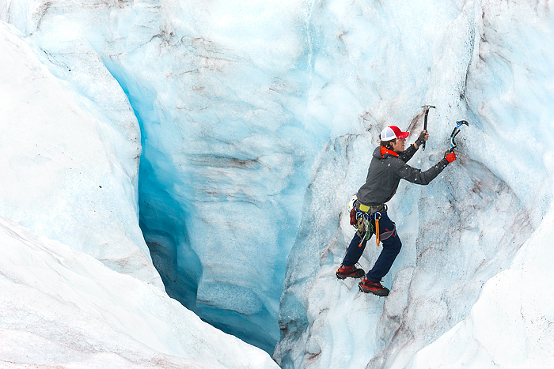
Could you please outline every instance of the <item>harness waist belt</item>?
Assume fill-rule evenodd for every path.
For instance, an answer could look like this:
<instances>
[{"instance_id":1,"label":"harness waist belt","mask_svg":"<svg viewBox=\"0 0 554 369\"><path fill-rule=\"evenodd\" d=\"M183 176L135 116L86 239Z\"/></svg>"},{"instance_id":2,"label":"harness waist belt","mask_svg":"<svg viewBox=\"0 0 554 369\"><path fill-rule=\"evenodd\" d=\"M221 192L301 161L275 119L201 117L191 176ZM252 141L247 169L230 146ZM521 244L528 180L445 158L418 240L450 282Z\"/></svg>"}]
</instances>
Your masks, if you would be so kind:
<instances>
[{"instance_id":1,"label":"harness waist belt","mask_svg":"<svg viewBox=\"0 0 554 369\"><path fill-rule=\"evenodd\" d=\"M374 205L370 205L370 206L362 204L361 202L357 201L357 207L360 211L364 212L369 213L372 215L378 212L382 213L386 213L387 212L387 208L385 204Z\"/></svg>"}]
</instances>

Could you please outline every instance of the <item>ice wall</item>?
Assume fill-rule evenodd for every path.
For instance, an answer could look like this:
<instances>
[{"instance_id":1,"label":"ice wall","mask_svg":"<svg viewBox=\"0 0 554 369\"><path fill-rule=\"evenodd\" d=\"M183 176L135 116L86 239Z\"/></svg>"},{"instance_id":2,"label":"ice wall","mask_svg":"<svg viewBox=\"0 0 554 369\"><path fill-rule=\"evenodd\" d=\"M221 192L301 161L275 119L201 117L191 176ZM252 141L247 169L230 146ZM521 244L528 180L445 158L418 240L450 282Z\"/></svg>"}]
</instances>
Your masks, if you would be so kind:
<instances>
[{"instance_id":1,"label":"ice wall","mask_svg":"<svg viewBox=\"0 0 554 369\"><path fill-rule=\"evenodd\" d=\"M106 69L100 64L98 55L74 46L72 52L81 51L64 58L54 59L47 50L28 45L13 34L15 30L2 23L2 70L0 96L2 115L2 134L0 138L1 166L2 175L0 181L3 191L0 214L24 225L45 236L73 245L77 250L90 254L114 270L134 276L163 288L160 278L154 269L136 219L137 215L138 160L141 152L139 127L123 93ZM50 73L45 73L47 64L57 73L71 75L75 85L64 84ZM14 145L22 152L13 152Z\"/></svg>"},{"instance_id":2,"label":"ice wall","mask_svg":"<svg viewBox=\"0 0 554 369\"><path fill-rule=\"evenodd\" d=\"M326 138L318 122L305 125L306 55L305 4L293 2L266 4L247 2L240 4L192 2L183 3L150 1L107 3L91 2L86 5L57 1L29 3L8 3L3 8L4 17L43 47L55 64L65 66L56 75L84 87L86 82L73 77L75 59L86 57L99 58L125 94L140 127L142 150L138 189L141 229L169 294L213 324L271 352L279 338L278 309L287 256L296 236L311 161Z\"/></svg>"},{"instance_id":3,"label":"ice wall","mask_svg":"<svg viewBox=\"0 0 554 369\"><path fill-rule=\"evenodd\" d=\"M159 15L147 19L151 32L139 36L146 42L136 49L126 49L120 54L107 49L106 65L127 93L141 125L143 137L139 193L141 225L169 293L211 323L271 352L279 337L277 321L278 300L282 289L286 257L295 237L300 215L303 189L307 182L307 158L314 153L313 142L294 112L294 106L284 108L284 102L301 99L303 86L289 77L286 73L295 73L292 59L298 51L291 45L279 56L281 45L264 34L245 35L229 33L233 38L220 40L227 27L234 27L242 10L245 17L253 17L257 8L227 9L234 23L221 25L212 13L221 12L224 2L208 6L208 17L195 7L192 15L200 17L185 27L172 17ZM280 7L263 8L258 16L267 19L279 15ZM253 44L265 45L264 49L253 53L242 44L250 37ZM177 4L164 4L164 10L186 14L188 7L170 9ZM270 53L262 62L258 61L259 53ZM136 37L134 29L123 38ZM298 37L292 29L290 37ZM131 17L128 22L141 21Z\"/></svg>"},{"instance_id":4,"label":"ice wall","mask_svg":"<svg viewBox=\"0 0 554 369\"><path fill-rule=\"evenodd\" d=\"M503 293L494 297L495 284L505 286L529 267L537 264L537 274L525 274L526 282L547 271L526 250L545 249L552 194L551 148L552 129L552 1L388 1L384 2L304 1L248 1L220 1L50 2L14 1L0 3L0 17L16 26L41 47L53 73L93 101L118 100L90 90L96 76L86 62L93 59L111 85L128 98L126 114L135 116L141 132L142 153L138 189L141 227L168 292L210 322L269 351L278 339L277 313L282 336L274 356L285 368L372 367L426 367L430 355L463 340L463 349L435 356L432 363L458 363L478 367L492 366L507 351L525 366L551 363L547 348L553 347L545 332L552 317L540 295L530 305L511 295L525 313L510 336L520 334L531 342L542 341L532 362L520 343L503 347L474 327L491 313L486 307L500 307ZM387 300L359 294L354 280L339 281L333 276L353 232L344 213L346 202L363 182L381 128L392 123L405 129L424 103L438 106L430 115L431 137L426 151L417 153L411 164L425 169L441 159L455 120L466 119L472 124L461 135L458 160L427 188L403 184L390 204L390 216L396 222L405 247L384 283L393 289ZM369 246L360 264L367 270L380 250ZM512 309L490 329L499 337L502 325L511 325ZM286 286L278 306L283 280ZM105 109L94 110L101 117Z\"/></svg>"},{"instance_id":5,"label":"ice wall","mask_svg":"<svg viewBox=\"0 0 554 369\"><path fill-rule=\"evenodd\" d=\"M342 52L314 55L314 65L326 64L335 57L339 78L332 74L327 84L342 83L341 69L356 71L357 81L372 81L374 86L354 85L354 96L376 96L367 103L367 114L361 114L368 132L331 138L316 164L306 200L300 234L289 257L285 289L281 302L280 319L283 335L274 355L284 368L342 368L471 367L550 367L554 359L545 347L553 347L548 328L553 319L547 307L550 297L542 297L532 285L536 283L548 290L553 274L541 268L542 260L530 261L529 249L540 250L547 247L552 183L548 142L552 136L552 50L546 46L552 42L552 17L548 3L508 2L417 2L406 3L392 2L340 6L338 2L328 2L320 9L322 30L329 45ZM411 164L425 169L439 160L454 120L465 118L471 122L458 149L458 160L426 188L403 184L390 204L389 215L396 221L404 248L383 284L393 288L386 300L360 294L354 281L337 281L333 275L353 234L344 206L363 181L370 158L368 148L375 146L381 126L395 121L405 128L423 103L437 105L430 115L431 137L426 151L417 153ZM360 265L366 270L371 267L380 251L370 241ZM317 210L322 200L330 205L324 213ZM337 31L336 23L348 29ZM531 282L532 276L542 281Z\"/></svg>"},{"instance_id":6,"label":"ice wall","mask_svg":"<svg viewBox=\"0 0 554 369\"><path fill-rule=\"evenodd\" d=\"M67 58L50 54L5 22L0 21L0 150L2 154L2 190L0 203L0 367L5 368L211 368L277 368L268 354L210 326L165 293L140 232L137 210L137 182L139 146L139 133L136 122L124 94L94 53L67 53ZM79 50L79 44L73 44L73 52Z\"/></svg>"}]
</instances>

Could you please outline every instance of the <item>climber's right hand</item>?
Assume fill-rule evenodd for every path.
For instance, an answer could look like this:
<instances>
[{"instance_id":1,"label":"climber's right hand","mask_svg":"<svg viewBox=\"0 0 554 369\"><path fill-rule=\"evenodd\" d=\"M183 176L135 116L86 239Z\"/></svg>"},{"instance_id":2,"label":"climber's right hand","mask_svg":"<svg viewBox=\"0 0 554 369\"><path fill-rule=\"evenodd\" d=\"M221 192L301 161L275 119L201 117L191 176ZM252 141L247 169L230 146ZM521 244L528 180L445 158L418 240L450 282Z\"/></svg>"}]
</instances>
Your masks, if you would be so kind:
<instances>
[{"instance_id":1,"label":"climber's right hand","mask_svg":"<svg viewBox=\"0 0 554 369\"><path fill-rule=\"evenodd\" d=\"M453 149L450 149L446 151L444 155L444 159L445 159L449 162L447 163L451 163L456 160L456 155Z\"/></svg>"}]
</instances>

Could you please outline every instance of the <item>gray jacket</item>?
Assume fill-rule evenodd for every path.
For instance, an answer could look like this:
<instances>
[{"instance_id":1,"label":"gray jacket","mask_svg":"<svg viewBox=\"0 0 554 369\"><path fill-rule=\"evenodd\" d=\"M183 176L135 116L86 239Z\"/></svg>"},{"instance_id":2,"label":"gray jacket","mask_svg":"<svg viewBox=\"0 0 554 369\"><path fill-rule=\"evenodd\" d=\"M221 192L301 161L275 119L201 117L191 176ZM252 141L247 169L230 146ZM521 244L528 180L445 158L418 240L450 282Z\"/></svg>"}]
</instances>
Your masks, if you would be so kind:
<instances>
[{"instance_id":1,"label":"gray jacket","mask_svg":"<svg viewBox=\"0 0 554 369\"><path fill-rule=\"evenodd\" d=\"M390 200L395 193L401 179L404 179L410 182L422 185L426 185L432 181L448 164L447 160L443 159L426 171L423 172L406 164L410 160L417 150L413 144L403 152L398 154L388 150L382 152L382 147L380 146L375 149L369 168L365 184L358 190L357 197L360 202L365 205L380 205Z\"/></svg>"}]
</instances>

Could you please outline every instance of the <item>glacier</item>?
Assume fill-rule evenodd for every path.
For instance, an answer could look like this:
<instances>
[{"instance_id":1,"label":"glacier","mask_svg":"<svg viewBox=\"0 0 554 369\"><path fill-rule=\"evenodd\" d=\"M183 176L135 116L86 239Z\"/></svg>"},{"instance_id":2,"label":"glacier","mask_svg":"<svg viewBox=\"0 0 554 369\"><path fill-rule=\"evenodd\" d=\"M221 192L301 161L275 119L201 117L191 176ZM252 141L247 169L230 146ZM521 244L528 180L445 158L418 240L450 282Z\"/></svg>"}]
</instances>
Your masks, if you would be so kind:
<instances>
[{"instance_id":1,"label":"glacier","mask_svg":"<svg viewBox=\"0 0 554 369\"><path fill-rule=\"evenodd\" d=\"M2 52L2 67L0 71L2 126L2 178L3 196L1 204L0 229L1 271L0 368L84 368L144 368L148 367L181 368L278 368L268 354L212 327L165 293L162 280L154 267L139 226L138 215L138 166L141 149L138 123L124 94L106 69L94 64L82 72L81 78L100 82L98 86L92 84L87 96L77 92L78 87L56 77L47 68L51 57L9 24L0 23L0 48Z\"/></svg>"},{"instance_id":2,"label":"glacier","mask_svg":"<svg viewBox=\"0 0 554 369\"><path fill-rule=\"evenodd\" d=\"M459 367L546 368L554 365L551 252L553 175L554 62L552 1L485 0L354 1L197 1L0 0L0 150L3 154L0 205L2 303L0 363L5 367L88 367L365 368L420 368ZM455 121L464 118L470 122L459 137L458 159L427 187L402 183L388 207L404 246L384 284L392 289L387 299L359 294L355 280L338 281L334 275L354 231L347 220L346 203L363 182L380 130L388 124L406 129L425 103L437 106L429 115L430 141L412 159L411 165L426 169L442 157ZM360 263L366 271L381 251L370 242ZM412 143L422 126L420 119L410 127Z\"/></svg>"}]
</instances>

